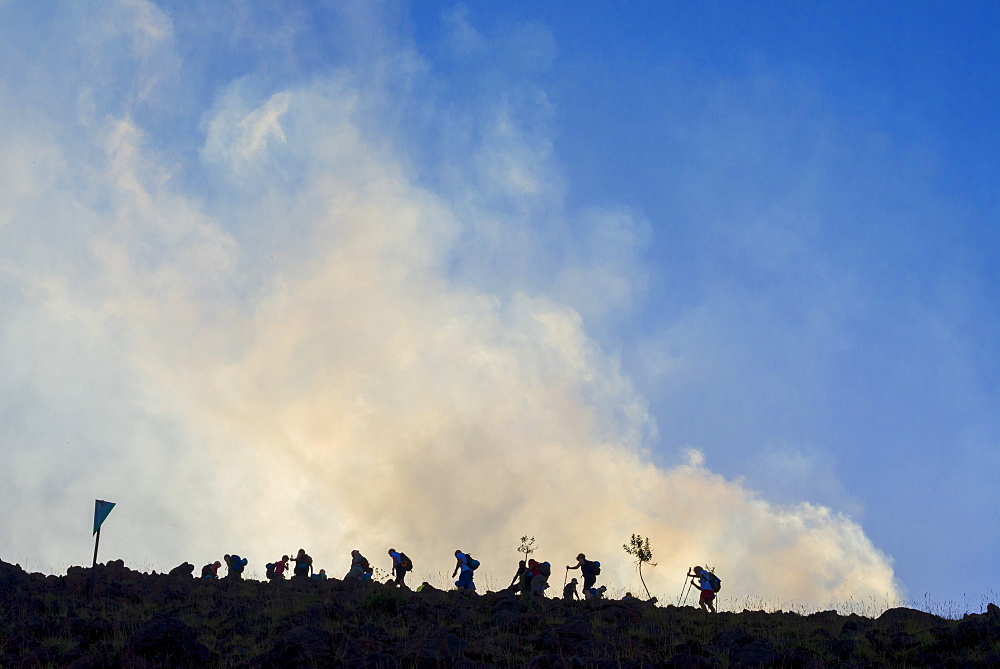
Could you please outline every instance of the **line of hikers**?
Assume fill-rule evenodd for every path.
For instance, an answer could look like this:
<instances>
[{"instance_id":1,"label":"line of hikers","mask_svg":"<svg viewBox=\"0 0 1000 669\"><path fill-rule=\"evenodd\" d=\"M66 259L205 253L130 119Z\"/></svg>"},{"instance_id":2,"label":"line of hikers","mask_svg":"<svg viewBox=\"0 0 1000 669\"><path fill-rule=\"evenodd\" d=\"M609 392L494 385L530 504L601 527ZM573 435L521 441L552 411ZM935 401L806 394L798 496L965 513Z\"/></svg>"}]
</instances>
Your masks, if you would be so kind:
<instances>
[{"instance_id":1,"label":"line of hikers","mask_svg":"<svg viewBox=\"0 0 1000 669\"><path fill-rule=\"evenodd\" d=\"M530 559L519 561L517 570L509 585L505 589L516 593L544 596L549 586L548 580L551 575L551 563ZM722 581L711 571L696 565L688 571L686 578L692 578L690 585L700 590L699 606L706 611L716 612L714 602ZM597 578L601 573L601 562L589 560L583 552L576 556L576 565L566 565L566 572L579 569L583 578L583 599L602 599L607 591L607 586L595 587ZM460 575L454 585L460 590L475 591L474 575L481 563L470 554L457 549L454 553L457 562L451 576ZM386 584L409 589L405 582L406 574L413 570L413 562L406 554L391 548L387 551L392 561L391 575ZM363 555L356 549L351 551L351 566L343 580L373 581L374 569ZM310 578L322 580L328 578L324 569L314 572L312 558L301 548L294 557L293 578ZM229 578L241 579L248 560L235 554L226 554L224 558ZM290 559L288 555L283 555L281 560L266 564L266 577L270 580L284 580ZM565 601L582 599L578 590L579 581L575 577L564 584L562 597ZM221 563L217 561L202 567L202 578L219 578L218 573ZM639 600L627 592L623 600ZM658 600L654 597L644 601L654 604ZM417 590L428 585L425 581Z\"/></svg>"}]
</instances>

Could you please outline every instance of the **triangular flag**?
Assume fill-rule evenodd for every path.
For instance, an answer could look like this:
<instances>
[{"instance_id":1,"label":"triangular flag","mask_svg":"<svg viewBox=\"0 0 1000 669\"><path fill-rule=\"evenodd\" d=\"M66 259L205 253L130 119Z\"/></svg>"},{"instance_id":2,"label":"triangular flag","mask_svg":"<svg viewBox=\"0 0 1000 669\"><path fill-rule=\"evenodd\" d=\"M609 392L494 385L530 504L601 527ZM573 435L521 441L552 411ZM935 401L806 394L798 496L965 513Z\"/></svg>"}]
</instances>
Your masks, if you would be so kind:
<instances>
[{"instance_id":1,"label":"triangular flag","mask_svg":"<svg viewBox=\"0 0 1000 669\"><path fill-rule=\"evenodd\" d=\"M92 534L96 534L104 521L108 516L115 505L115 503L102 500L95 500L94 529Z\"/></svg>"}]
</instances>

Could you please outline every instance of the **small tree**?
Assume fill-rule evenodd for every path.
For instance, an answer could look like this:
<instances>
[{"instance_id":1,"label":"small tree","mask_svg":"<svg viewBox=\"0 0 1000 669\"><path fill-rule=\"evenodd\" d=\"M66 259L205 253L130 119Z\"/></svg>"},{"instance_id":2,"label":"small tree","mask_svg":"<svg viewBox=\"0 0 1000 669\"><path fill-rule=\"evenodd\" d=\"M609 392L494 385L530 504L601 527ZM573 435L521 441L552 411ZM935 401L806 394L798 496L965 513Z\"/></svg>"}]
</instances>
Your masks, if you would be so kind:
<instances>
[{"instance_id":1,"label":"small tree","mask_svg":"<svg viewBox=\"0 0 1000 669\"><path fill-rule=\"evenodd\" d=\"M648 598L652 598L645 583L641 571L642 564L648 564L653 567L657 566L656 563L651 562L653 556L648 537L644 538L640 535L632 534L630 544L623 544L623 550L635 558L640 578Z\"/></svg>"},{"instance_id":2,"label":"small tree","mask_svg":"<svg viewBox=\"0 0 1000 669\"><path fill-rule=\"evenodd\" d=\"M521 536L521 544L517 551L525 554L525 563L528 559L528 556L536 550L535 537Z\"/></svg>"}]
</instances>

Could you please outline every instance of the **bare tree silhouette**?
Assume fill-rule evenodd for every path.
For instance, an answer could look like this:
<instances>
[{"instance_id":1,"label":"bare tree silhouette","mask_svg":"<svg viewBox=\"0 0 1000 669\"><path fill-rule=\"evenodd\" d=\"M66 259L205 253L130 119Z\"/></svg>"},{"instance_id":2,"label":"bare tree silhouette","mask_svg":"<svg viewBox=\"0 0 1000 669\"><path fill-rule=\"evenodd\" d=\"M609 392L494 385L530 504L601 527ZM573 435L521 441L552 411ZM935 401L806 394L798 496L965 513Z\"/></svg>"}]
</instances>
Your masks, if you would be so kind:
<instances>
[{"instance_id":1,"label":"bare tree silhouette","mask_svg":"<svg viewBox=\"0 0 1000 669\"><path fill-rule=\"evenodd\" d=\"M643 564L648 564L653 567L657 566L656 563L651 562L653 555L648 537L644 538L640 535L632 534L631 539L629 544L623 544L623 549L627 553L635 557L640 579L646 592L648 598L652 598L645 583L641 570Z\"/></svg>"},{"instance_id":2,"label":"bare tree silhouette","mask_svg":"<svg viewBox=\"0 0 1000 669\"><path fill-rule=\"evenodd\" d=\"M535 538L525 535L520 538L521 544L517 551L525 554L525 562L527 562L529 555L535 551L537 547L536 545Z\"/></svg>"}]
</instances>

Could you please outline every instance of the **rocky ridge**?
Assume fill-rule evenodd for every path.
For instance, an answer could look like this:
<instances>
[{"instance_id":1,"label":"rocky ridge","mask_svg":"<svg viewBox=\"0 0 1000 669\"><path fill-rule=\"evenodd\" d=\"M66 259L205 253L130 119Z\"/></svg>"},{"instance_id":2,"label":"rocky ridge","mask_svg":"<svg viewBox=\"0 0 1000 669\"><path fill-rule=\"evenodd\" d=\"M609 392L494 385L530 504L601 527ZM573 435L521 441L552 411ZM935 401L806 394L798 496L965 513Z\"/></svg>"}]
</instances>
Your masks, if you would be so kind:
<instances>
[{"instance_id":1,"label":"rocky ridge","mask_svg":"<svg viewBox=\"0 0 1000 669\"><path fill-rule=\"evenodd\" d=\"M90 569L71 567L65 576L31 574L0 560L0 666L141 667L219 666L228 667L350 666L367 667L749 667L1000 666L1000 608L990 604L986 612L951 621L914 609L892 608L875 619L826 611L813 614L749 611L708 616L697 609L610 600L573 602L518 596L505 592L480 595L427 588L420 592L402 591L376 583L307 580L272 583L226 579L193 579L191 565L182 565L168 574L136 573L117 560L97 567L92 596L87 593Z\"/></svg>"}]
</instances>

